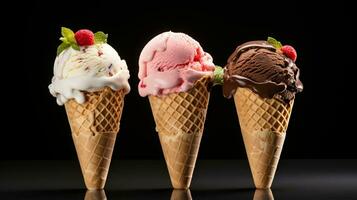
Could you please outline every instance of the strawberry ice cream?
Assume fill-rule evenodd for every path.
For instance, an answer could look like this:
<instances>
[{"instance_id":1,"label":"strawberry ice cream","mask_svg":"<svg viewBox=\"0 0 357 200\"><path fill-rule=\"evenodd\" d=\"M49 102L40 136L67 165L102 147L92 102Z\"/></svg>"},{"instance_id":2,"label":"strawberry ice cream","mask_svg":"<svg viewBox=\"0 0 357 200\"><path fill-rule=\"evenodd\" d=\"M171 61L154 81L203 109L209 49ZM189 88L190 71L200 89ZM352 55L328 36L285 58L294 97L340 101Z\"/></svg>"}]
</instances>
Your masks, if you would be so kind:
<instances>
[{"instance_id":1,"label":"strawberry ice cream","mask_svg":"<svg viewBox=\"0 0 357 200\"><path fill-rule=\"evenodd\" d=\"M189 36L183 33L165 32L150 40L142 51L139 60L139 72L138 76L140 80L138 88L140 96L154 95L158 96L172 93L185 92L193 87L194 83L203 76L213 76L215 68L212 57L208 53L204 52L200 44Z\"/></svg>"}]
</instances>

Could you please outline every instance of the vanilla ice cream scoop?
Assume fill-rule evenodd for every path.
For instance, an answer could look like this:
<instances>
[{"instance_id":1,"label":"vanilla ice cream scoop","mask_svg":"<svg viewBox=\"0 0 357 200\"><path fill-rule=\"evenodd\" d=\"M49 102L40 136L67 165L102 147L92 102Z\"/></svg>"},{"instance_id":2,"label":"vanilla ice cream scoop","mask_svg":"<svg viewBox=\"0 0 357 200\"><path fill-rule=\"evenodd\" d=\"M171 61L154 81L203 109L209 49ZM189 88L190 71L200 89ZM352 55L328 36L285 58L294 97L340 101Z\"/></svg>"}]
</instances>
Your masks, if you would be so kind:
<instances>
[{"instance_id":1,"label":"vanilla ice cream scoop","mask_svg":"<svg viewBox=\"0 0 357 200\"><path fill-rule=\"evenodd\" d=\"M91 92L100 90L105 87L109 87L116 91L122 89L127 93L131 90L128 81L130 75L125 60L122 60L114 48L106 43L106 36L104 42L101 42L98 35L98 40L93 33L93 41L91 41L90 33L86 32L82 35L76 36L79 31L74 35L75 39L66 39L75 41L74 47L73 44L61 51L55 60L54 67L54 75L52 79L52 83L49 86L50 93L57 98L57 104L62 105L70 99L74 99L79 103L85 103L85 98L83 92Z\"/></svg>"}]
</instances>

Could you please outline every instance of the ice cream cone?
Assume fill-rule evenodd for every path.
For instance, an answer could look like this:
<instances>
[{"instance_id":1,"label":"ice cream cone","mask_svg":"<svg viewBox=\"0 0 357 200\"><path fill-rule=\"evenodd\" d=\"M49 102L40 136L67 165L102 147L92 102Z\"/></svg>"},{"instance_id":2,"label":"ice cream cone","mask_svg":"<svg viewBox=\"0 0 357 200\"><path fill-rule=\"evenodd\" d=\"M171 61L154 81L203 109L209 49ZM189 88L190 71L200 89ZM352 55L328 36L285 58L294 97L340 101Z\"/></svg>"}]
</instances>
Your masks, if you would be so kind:
<instances>
[{"instance_id":1,"label":"ice cream cone","mask_svg":"<svg viewBox=\"0 0 357 200\"><path fill-rule=\"evenodd\" d=\"M197 157L204 126L209 99L209 89L211 82L211 77L205 76L196 82L192 89L186 92L174 93L163 96L149 96L152 111L156 124L156 130L159 135L160 141L168 169L173 187L176 189L187 189L190 185Z\"/></svg>"},{"instance_id":2,"label":"ice cream cone","mask_svg":"<svg viewBox=\"0 0 357 200\"><path fill-rule=\"evenodd\" d=\"M114 91L107 87L102 90L95 92L85 92L86 101L84 104L80 104L73 100L68 101L65 105L66 110L72 133L72 136L80 163L81 169L87 189L103 189L106 181L115 142L119 127L124 102L125 90Z\"/></svg>"},{"instance_id":3,"label":"ice cream cone","mask_svg":"<svg viewBox=\"0 0 357 200\"><path fill-rule=\"evenodd\" d=\"M190 190L188 189L180 190L182 189L174 189L172 192L170 200L192 200L192 198Z\"/></svg>"},{"instance_id":4,"label":"ice cream cone","mask_svg":"<svg viewBox=\"0 0 357 200\"><path fill-rule=\"evenodd\" d=\"M285 138L290 116L292 109L294 100L291 100L289 103L285 104L275 99L263 99L255 93L248 89L244 88L238 88L235 94L234 98L242 134L251 170L256 188L270 188L272 184L279 160Z\"/></svg>"}]
</instances>

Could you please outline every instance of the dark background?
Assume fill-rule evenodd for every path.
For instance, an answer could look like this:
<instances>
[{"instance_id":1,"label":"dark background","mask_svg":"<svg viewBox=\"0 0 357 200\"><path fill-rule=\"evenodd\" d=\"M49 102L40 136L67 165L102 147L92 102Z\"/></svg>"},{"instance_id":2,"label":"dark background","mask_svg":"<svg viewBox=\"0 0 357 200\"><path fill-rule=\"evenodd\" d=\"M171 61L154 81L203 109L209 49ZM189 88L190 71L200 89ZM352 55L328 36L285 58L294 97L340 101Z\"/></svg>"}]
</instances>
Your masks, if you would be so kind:
<instances>
[{"instance_id":1,"label":"dark background","mask_svg":"<svg viewBox=\"0 0 357 200\"><path fill-rule=\"evenodd\" d=\"M2 95L4 120L0 145L1 159L75 159L76 157L64 108L57 105L55 99L49 93L47 88L51 80L54 61L57 47L60 43L60 26L66 26L75 31L82 28L109 33L108 43L116 49L121 57L127 61L131 76L129 81L132 88L126 99L113 159L140 159L163 158L148 100L139 96L137 89L138 58L142 49L149 40L159 33L166 31L185 32L198 41L204 49L213 56L215 64L224 66L228 57L234 50L237 45L250 40L265 39L271 35L283 43L294 46L298 54L297 64L301 71L301 79L304 84L304 91L297 95L282 156L284 158L357 158L353 137L353 116L347 114L353 113L353 98L348 93L353 80L349 78L349 69L354 67L350 59L342 59L344 54L349 52L348 38L347 15L342 4L333 4L313 5L306 3L286 2L282 4L273 2L262 4L256 2L250 5L237 2L223 2L187 4L171 6L140 5L132 1L130 5L97 2L97 4L64 2L55 5L38 1L27 5L20 12L20 20L12 23L13 37L2 40L21 42L21 45L10 45L17 53L10 58L3 72L7 74L3 80L6 84ZM245 159L246 157L233 100L223 99L221 87L213 87L205 128L200 150L200 159Z\"/></svg>"}]
</instances>

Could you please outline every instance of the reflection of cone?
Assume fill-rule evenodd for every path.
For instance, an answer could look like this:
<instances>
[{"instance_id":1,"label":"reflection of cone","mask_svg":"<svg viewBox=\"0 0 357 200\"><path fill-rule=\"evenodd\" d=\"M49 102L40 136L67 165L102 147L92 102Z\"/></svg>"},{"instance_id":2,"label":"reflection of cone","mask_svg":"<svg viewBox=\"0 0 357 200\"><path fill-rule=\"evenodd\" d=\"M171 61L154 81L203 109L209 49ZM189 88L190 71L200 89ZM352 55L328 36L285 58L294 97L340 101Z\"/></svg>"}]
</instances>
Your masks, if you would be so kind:
<instances>
[{"instance_id":1,"label":"reflection of cone","mask_svg":"<svg viewBox=\"0 0 357 200\"><path fill-rule=\"evenodd\" d=\"M245 146L251 170L256 188L270 188L273 180L280 156L285 138L286 133L293 104L293 100L287 104L284 104L277 100L273 99L263 99L249 89L242 88L238 88L234 97L239 120Z\"/></svg>"},{"instance_id":2,"label":"reflection of cone","mask_svg":"<svg viewBox=\"0 0 357 200\"><path fill-rule=\"evenodd\" d=\"M65 106L72 132L72 136L76 149L85 183L88 189L103 189L105 184L109 168L117 133L119 130L119 125L124 102L124 90L114 91L109 88L105 88L99 92L85 93L86 101L84 104L78 104L75 100L71 100L66 103Z\"/></svg>"},{"instance_id":3,"label":"reflection of cone","mask_svg":"<svg viewBox=\"0 0 357 200\"><path fill-rule=\"evenodd\" d=\"M174 94L170 94L162 97L149 96L149 98L153 114L156 124L156 129L159 134L160 141L170 176L173 187L177 189L184 189L189 188L196 161L202 135L205 121L209 98L209 88L211 81L211 77L203 77L195 83L194 87L187 92L183 92Z\"/></svg>"},{"instance_id":4,"label":"reflection of cone","mask_svg":"<svg viewBox=\"0 0 357 200\"><path fill-rule=\"evenodd\" d=\"M107 198L104 190L100 189L102 190L87 190L85 196L84 200L107 200Z\"/></svg>"},{"instance_id":5,"label":"reflection of cone","mask_svg":"<svg viewBox=\"0 0 357 200\"><path fill-rule=\"evenodd\" d=\"M269 189L256 189L254 195L253 200L274 200L273 194L271 190Z\"/></svg>"},{"instance_id":6,"label":"reflection of cone","mask_svg":"<svg viewBox=\"0 0 357 200\"><path fill-rule=\"evenodd\" d=\"M170 200L192 200L192 198L190 190L188 189L180 190L182 189L174 189L172 192Z\"/></svg>"}]
</instances>

